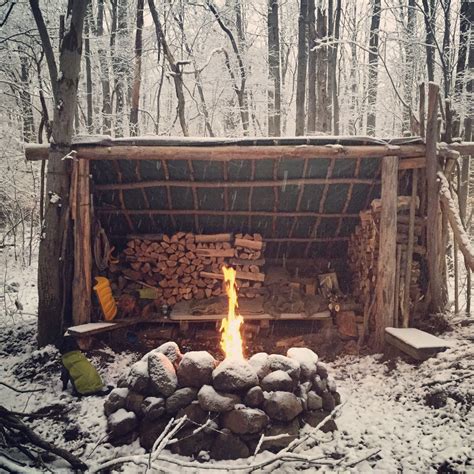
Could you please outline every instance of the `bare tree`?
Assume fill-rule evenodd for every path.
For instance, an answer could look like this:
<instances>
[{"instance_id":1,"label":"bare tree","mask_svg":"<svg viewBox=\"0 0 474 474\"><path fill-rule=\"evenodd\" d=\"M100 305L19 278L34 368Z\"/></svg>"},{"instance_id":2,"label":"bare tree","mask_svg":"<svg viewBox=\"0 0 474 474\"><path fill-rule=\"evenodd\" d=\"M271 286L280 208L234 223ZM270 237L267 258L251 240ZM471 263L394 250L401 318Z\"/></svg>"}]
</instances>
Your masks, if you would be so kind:
<instances>
[{"instance_id":1,"label":"bare tree","mask_svg":"<svg viewBox=\"0 0 474 474\"><path fill-rule=\"evenodd\" d=\"M268 132L269 136L281 136L281 64L279 16L279 0L268 0L267 28L268 34L268 52L269 74L270 84L268 90Z\"/></svg>"},{"instance_id":2,"label":"bare tree","mask_svg":"<svg viewBox=\"0 0 474 474\"><path fill-rule=\"evenodd\" d=\"M176 61L165 37L162 25L155 5L154 0L148 0L148 3L155 27L156 34L158 42L160 43L171 70L172 76L174 82L176 95L178 100L177 111L182 131L184 136L188 136L189 134L186 118L185 109L185 98L183 90L182 64Z\"/></svg>"},{"instance_id":3,"label":"bare tree","mask_svg":"<svg viewBox=\"0 0 474 474\"><path fill-rule=\"evenodd\" d=\"M137 0L136 28L135 45L135 65L132 89L132 95L130 117L130 133L132 136L138 134L138 117L140 97L141 78L142 60L143 39L144 9L144 0Z\"/></svg>"},{"instance_id":4,"label":"bare tree","mask_svg":"<svg viewBox=\"0 0 474 474\"><path fill-rule=\"evenodd\" d=\"M308 57L307 46L307 21L309 12L308 7L308 0L300 0L300 8L298 20L298 44L297 67L296 92L296 117L295 136L304 135L305 131L305 106L306 86L307 64Z\"/></svg>"},{"instance_id":5,"label":"bare tree","mask_svg":"<svg viewBox=\"0 0 474 474\"><path fill-rule=\"evenodd\" d=\"M46 208L39 254L38 287L39 300L38 311L38 342L40 346L56 342L62 337L64 321L70 309L70 295L71 289L68 285L71 270L70 247L71 232L69 210L69 160L63 158L69 153L73 134L73 126L77 100L77 89L79 80L82 46L82 33L88 0L75 0L70 2L68 12L69 27L61 43L59 62L60 77L50 78L58 80L56 84L57 98L54 111L52 135L53 144L50 150L48 162L46 191L49 198ZM42 48L50 47L49 35L43 22L37 20L37 13L33 12L42 38L48 37Z\"/></svg>"},{"instance_id":6,"label":"bare tree","mask_svg":"<svg viewBox=\"0 0 474 474\"><path fill-rule=\"evenodd\" d=\"M376 126L376 108L378 79L378 55L379 33L381 13L381 0L373 0L373 6L370 29L369 49L368 60L369 67L367 93L367 135L374 135Z\"/></svg>"},{"instance_id":7,"label":"bare tree","mask_svg":"<svg viewBox=\"0 0 474 474\"><path fill-rule=\"evenodd\" d=\"M233 71L228 53L224 50L225 63L232 81L233 86L237 99L242 123L243 133L244 135L248 135L249 131L249 116L248 97L246 88L247 78L247 74L242 55L234 35L228 26L224 22L217 8L211 0L206 0L206 4L214 16L218 24L228 38L237 61L240 80L239 86ZM238 14L236 19L238 36L240 43L242 44L244 40L242 23Z\"/></svg>"},{"instance_id":8,"label":"bare tree","mask_svg":"<svg viewBox=\"0 0 474 474\"><path fill-rule=\"evenodd\" d=\"M308 11L307 28L309 52L308 53L307 76L307 121L306 134L313 134L316 130L316 116L317 112L316 91L316 85L317 63L318 57L321 52L320 50L316 51L317 42L316 23L315 4L315 0L308 0Z\"/></svg>"},{"instance_id":9,"label":"bare tree","mask_svg":"<svg viewBox=\"0 0 474 474\"><path fill-rule=\"evenodd\" d=\"M102 93L102 133L107 134L111 134L112 120L111 122L112 113L111 94L110 89L109 68L107 52L102 42L102 38L104 34L104 0L98 0L97 7L97 24L96 28L99 45L98 52L98 56L100 68L100 77Z\"/></svg>"}]
</instances>

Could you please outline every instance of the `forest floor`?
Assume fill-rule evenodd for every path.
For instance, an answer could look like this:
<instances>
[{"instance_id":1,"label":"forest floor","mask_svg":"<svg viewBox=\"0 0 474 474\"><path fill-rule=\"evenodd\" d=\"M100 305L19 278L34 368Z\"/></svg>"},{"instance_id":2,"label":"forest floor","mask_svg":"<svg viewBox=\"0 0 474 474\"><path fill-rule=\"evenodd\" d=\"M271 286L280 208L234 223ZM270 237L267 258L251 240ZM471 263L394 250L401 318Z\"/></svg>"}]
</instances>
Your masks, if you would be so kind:
<instances>
[{"instance_id":1,"label":"forest floor","mask_svg":"<svg viewBox=\"0 0 474 474\"><path fill-rule=\"evenodd\" d=\"M466 324L466 319L451 317L452 330L440 336L453 342L453 347L425 362L416 364L399 358L386 360L379 355L345 356L328 363L328 368L335 379L344 404L336 421L339 430L333 434L317 433L300 453L313 457L321 457L333 462L334 466L324 466L323 471L364 472L474 472L474 448L472 400L474 393L474 324ZM36 349L36 307L35 266L24 269L9 258L9 267L0 277L0 381L19 389L42 389L35 393L16 393L6 386L0 384L0 405L17 412L45 414L27 423L37 434L58 446L66 448L94 469L107 460L126 455L145 453L137 441L127 446L113 447L106 440L106 419L103 413L103 397L92 396L77 400L68 390L63 392L60 380L60 355L53 346ZM132 351L115 352L106 345L87 353L107 384L115 385L118 378L141 355ZM316 470L305 463L287 462L278 466L266 466L260 472L294 472L301 470ZM199 466L188 470L162 461L159 468L147 472L200 472ZM270 455L263 451L255 459L232 461L232 466L264 460ZM67 462L57 459L53 465L52 472L69 472ZM130 463L122 466L120 472L145 472L145 468ZM23 472L41 472L40 466L29 470L26 458ZM23 310L19 312L14 300L21 302ZM205 472L219 472L219 463L213 463L217 470ZM6 454L0 446L0 459ZM8 457L4 457L4 466L9 464ZM190 461L176 456L177 461ZM357 462L370 454L368 459Z\"/></svg>"}]
</instances>

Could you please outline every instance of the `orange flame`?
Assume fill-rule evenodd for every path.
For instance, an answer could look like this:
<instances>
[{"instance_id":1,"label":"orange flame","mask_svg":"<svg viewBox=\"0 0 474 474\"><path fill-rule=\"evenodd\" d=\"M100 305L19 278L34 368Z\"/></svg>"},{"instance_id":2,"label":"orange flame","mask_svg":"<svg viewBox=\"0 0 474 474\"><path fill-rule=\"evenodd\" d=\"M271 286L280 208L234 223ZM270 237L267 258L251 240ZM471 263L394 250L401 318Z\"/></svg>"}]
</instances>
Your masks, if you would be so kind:
<instances>
[{"instance_id":1,"label":"orange flame","mask_svg":"<svg viewBox=\"0 0 474 474\"><path fill-rule=\"evenodd\" d=\"M226 318L222 320L220 330L222 334L221 339L221 347L225 354L225 358L244 359L243 352L243 342L240 331L240 327L243 322L243 317L235 313L238 307L237 294L235 281L236 275L236 271L232 268L223 267L224 280L226 285L226 290L228 298L228 314Z\"/></svg>"}]
</instances>

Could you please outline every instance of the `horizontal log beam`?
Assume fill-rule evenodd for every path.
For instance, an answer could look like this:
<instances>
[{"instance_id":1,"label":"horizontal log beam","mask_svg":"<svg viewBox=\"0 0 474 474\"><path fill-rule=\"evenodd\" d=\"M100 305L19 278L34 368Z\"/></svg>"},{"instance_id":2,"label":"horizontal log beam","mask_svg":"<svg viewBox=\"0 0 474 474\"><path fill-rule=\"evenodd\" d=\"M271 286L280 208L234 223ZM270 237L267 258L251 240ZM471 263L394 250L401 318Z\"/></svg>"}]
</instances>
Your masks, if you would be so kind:
<instances>
[{"instance_id":1,"label":"horizontal log beam","mask_svg":"<svg viewBox=\"0 0 474 474\"><path fill-rule=\"evenodd\" d=\"M265 238L264 241L267 242L275 242L280 243L284 242L301 243L314 243L325 242L330 243L328 242L343 241L349 241L351 237L344 237L337 236L333 237L326 237L304 238L285 237L281 238Z\"/></svg>"},{"instance_id":2,"label":"horizontal log beam","mask_svg":"<svg viewBox=\"0 0 474 474\"><path fill-rule=\"evenodd\" d=\"M310 217L333 218L358 218L360 214L328 213L322 213L306 211L300 211L296 212L288 211L230 211L204 210L196 210L192 209L188 210L176 209L171 210L165 209L135 209L131 210L125 209L120 209L100 208L94 210L100 214L121 214L133 216L134 215L174 215L172 216L183 215L212 216L232 216L279 217Z\"/></svg>"},{"instance_id":3,"label":"horizontal log beam","mask_svg":"<svg viewBox=\"0 0 474 474\"><path fill-rule=\"evenodd\" d=\"M400 169L409 169L413 167L424 167L424 160L409 161L425 155L425 145L416 144L414 145L398 145L391 147L384 145L343 145L339 146L317 145L287 145L265 146L227 145L207 147L177 146L117 145L112 147L106 146L75 145L73 148L80 158L103 160L101 159L192 159L218 161L227 161L236 159L316 158L320 157L359 158L380 158L390 151L391 155L395 155L408 160L405 164L403 159L400 165ZM49 144L29 144L24 147L27 161L39 161L48 159L49 149ZM461 156L474 155L474 141L448 144L447 149L459 152ZM175 152L178 156L174 157Z\"/></svg>"},{"instance_id":4,"label":"horizontal log beam","mask_svg":"<svg viewBox=\"0 0 474 474\"><path fill-rule=\"evenodd\" d=\"M141 145L111 146L85 146L77 145L73 146L78 158L93 160L190 160L215 161L281 159L354 158L381 158L388 154L402 158L408 158L423 157L425 153L425 146L421 144L409 145L277 145L255 146L226 145L209 147L197 146L145 146ZM26 145L25 154L27 160L36 161L48 159L49 145Z\"/></svg>"},{"instance_id":5,"label":"horizontal log beam","mask_svg":"<svg viewBox=\"0 0 474 474\"><path fill-rule=\"evenodd\" d=\"M117 190L129 190L149 188L164 186L192 188L247 188L270 187L282 187L291 186L314 185L337 184L368 184L366 185L380 184L380 180L353 178L334 178L330 179L322 178L302 178L300 179L260 180L252 181L202 181L180 180L157 180L127 183L117 183L97 185L93 188L97 191L101 192Z\"/></svg>"}]
</instances>

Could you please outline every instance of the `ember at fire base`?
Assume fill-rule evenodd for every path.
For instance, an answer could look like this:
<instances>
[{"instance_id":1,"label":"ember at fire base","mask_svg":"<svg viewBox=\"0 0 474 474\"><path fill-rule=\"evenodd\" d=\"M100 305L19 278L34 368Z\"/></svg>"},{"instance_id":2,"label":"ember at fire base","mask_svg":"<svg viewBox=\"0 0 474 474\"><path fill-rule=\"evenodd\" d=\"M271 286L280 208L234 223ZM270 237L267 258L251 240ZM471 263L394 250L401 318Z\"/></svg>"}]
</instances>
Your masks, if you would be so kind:
<instances>
[{"instance_id":1,"label":"ember at fire base","mask_svg":"<svg viewBox=\"0 0 474 474\"><path fill-rule=\"evenodd\" d=\"M305 348L290 348L286 356L262 353L255 354L248 361L227 359L220 364L206 351L192 351L183 355L175 342L168 342L147 354L130 369L119 382L119 387L112 391L104 404L104 410L108 420L109 441L116 445L125 444L139 437L141 446L150 450L170 419L187 415L188 419L176 436L179 441L169 445L172 452L187 456L196 456L203 451L209 452L211 457L218 460L244 458L253 454L261 436L289 435L263 442L261 450L279 450L298 437L300 428L306 424L316 427L341 401L334 381L328 377L328 371L312 350ZM337 429L335 422L331 419L322 426L323 432ZM205 429L195 430L205 424Z\"/></svg>"}]
</instances>

